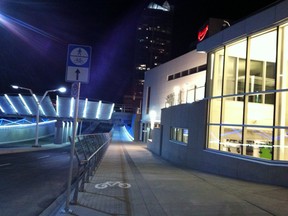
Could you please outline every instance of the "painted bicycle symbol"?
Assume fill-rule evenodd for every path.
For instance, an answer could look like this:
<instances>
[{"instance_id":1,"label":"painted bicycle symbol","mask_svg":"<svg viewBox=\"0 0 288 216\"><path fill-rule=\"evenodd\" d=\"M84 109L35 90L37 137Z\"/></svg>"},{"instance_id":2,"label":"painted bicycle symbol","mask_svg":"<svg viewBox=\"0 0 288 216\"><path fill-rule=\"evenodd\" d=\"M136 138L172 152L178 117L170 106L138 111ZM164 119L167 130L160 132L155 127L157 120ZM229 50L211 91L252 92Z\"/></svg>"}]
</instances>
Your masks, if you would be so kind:
<instances>
[{"instance_id":1,"label":"painted bicycle symbol","mask_svg":"<svg viewBox=\"0 0 288 216\"><path fill-rule=\"evenodd\" d=\"M100 189L104 189L108 187L112 187L117 186L121 188L130 188L131 186L130 184L121 182L119 181L114 181L116 182L110 181L105 181L107 182L97 184L96 183L95 188Z\"/></svg>"}]
</instances>

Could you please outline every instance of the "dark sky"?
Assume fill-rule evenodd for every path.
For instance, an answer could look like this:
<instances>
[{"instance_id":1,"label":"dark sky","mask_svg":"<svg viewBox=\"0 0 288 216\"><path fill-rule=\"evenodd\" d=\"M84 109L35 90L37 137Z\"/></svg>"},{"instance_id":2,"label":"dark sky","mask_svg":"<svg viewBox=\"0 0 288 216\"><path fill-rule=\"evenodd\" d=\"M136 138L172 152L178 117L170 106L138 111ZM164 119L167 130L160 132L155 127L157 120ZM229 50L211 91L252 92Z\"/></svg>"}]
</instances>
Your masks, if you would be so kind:
<instances>
[{"instance_id":1,"label":"dark sky","mask_svg":"<svg viewBox=\"0 0 288 216\"><path fill-rule=\"evenodd\" d=\"M122 97L129 86L133 67L133 60L136 23L144 6L151 1L141 0L96 0L92 1L86 0L0 0L0 76L0 94L17 92L9 87L14 84L32 89L34 93L42 94L47 90L64 86L68 88L68 96L70 92L71 83L65 82L67 51L69 44L87 45L92 47L92 52L89 83L81 85L80 97L111 102L121 103ZM175 8L174 25L174 38L173 45L175 58L189 51L189 46L197 37L197 31L209 17L221 18L238 20L277 0L250 1L249 3L233 2L205 0L198 1L186 0L172 0L168 1ZM162 5L164 1L153 1Z\"/></svg>"}]
</instances>

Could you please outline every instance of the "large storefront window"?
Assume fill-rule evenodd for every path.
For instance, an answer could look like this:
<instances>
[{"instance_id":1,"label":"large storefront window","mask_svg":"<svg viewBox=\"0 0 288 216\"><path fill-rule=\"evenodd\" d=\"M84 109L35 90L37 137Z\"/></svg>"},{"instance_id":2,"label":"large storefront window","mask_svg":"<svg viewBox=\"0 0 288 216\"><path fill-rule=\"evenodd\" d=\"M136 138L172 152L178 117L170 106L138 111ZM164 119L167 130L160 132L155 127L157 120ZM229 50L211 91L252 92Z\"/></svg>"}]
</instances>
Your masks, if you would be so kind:
<instances>
[{"instance_id":1,"label":"large storefront window","mask_svg":"<svg viewBox=\"0 0 288 216\"><path fill-rule=\"evenodd\" d=\"M279 28L256 34L225 46L224 48L210 53L208 59L210 67L207 72L207 82L210 86L207 92L207 96L211 98L209 102L208 135L207 133L207 148L268 160L288 160L288 110L288 70L288 28L285 26Z\"/></svg>"}]
</instances>

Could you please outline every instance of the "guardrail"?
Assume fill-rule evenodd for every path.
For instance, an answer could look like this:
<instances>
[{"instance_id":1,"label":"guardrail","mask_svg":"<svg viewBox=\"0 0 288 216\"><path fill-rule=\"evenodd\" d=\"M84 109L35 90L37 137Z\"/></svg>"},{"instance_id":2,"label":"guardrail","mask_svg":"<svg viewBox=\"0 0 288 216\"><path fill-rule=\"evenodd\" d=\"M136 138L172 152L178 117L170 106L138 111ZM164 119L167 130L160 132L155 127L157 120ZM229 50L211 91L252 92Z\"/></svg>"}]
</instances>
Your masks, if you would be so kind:
<instances>
[{"instance_id":1,"label":"guardrail","mask_svg":"<svg viewBox=\"0 0 288 216\"><path fill-rule=\"evenodd\" d=\"M84 191L84 184L89 182L91 176L93 175L101 161L106 151L108 146L111 142L112 136L111 132L107 133L103 133L89 134L81 135L77 136L75 144L75 155L78 162L78 166L76 179L75 188L73 196L71 203L73 204L77 204L78 196L78 191ZM71 144L73 138L69 137Z\"/></svg>"}]
</instances>

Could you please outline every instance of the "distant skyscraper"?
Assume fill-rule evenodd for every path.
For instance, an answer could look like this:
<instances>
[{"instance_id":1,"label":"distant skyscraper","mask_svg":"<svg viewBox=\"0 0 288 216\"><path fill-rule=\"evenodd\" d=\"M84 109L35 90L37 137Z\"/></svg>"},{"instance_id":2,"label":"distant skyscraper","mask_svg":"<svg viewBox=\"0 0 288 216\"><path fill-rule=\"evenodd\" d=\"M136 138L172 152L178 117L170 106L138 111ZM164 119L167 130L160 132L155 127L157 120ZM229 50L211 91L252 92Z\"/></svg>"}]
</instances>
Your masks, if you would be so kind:
<instances>
[{"instance_id":1,"label":"distant skyscraper","mask_svg":"<svg viewBox=\"0 0 288 216\"><path fill-rule=\"evenodd\" d=\"M145 70L146 71L161 64L171 60L172 41L173 19L174 10L173 6L168 3L168 1L165 1L162 6L152 2L144 9L139 20L137 27L137 32L135 48L135 71L133 79L133 88L132 92L134 101L135 99L142 100L144 81Z\"/></svg>"}]
</instances>

